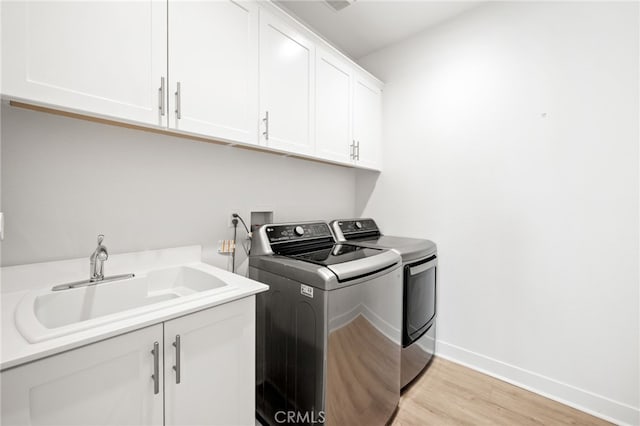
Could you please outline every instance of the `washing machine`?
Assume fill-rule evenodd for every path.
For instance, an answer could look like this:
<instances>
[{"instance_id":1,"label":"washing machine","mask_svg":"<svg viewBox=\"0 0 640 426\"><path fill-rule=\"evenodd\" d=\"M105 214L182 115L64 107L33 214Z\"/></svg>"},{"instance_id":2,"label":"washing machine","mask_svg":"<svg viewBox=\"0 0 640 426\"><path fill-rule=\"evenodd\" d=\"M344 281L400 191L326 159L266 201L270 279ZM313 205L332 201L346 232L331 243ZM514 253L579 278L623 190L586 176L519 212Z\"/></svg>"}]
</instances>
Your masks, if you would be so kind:
<instances>
[{"instance_id":1,"label":"washing machine","mask_svg":"<svg viewBox=\"0 0 640 426\"><path fill-rule=\"evenodd\" d=\"M253 234L248 277L269 285L269 290L256 296L256 410L259 421L271 425L286 423L303 424L323 423L329 425L385 425L393 415L399 402L402 335L402 260L397 251L336 242L327 222L265 224Z\"/></svg>"},{"instance_id":2,"label":"washing machine","mask_svg":"<svg viewBox=\"0 0 640 426\"><path fill-rule=\"evenodd\" d=\"M403 265L402 328L401 385L404 389L428 366L435 352L436 335L437 259L437 245L430 240L383 235L374 220L369 218L333 220L330 225L337 241L356 245L367 248L392 249L401 255Z\"/></svg>"}]
</instances>

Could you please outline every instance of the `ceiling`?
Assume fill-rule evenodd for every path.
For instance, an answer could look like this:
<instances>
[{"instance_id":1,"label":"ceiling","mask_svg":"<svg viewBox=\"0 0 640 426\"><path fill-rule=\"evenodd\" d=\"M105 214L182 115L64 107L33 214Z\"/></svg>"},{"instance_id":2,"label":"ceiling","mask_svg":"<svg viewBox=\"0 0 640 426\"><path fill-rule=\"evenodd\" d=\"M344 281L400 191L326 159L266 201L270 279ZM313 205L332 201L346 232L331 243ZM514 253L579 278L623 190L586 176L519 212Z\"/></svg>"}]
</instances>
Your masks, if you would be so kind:
<instances>
[{"instance_id":1,"label":"ceiling","mask_svg":"<svg viewBox=\"0 0 640 426\"><path fill-rule=\"evenodd\" d=\"M346 54L356 59L409 37L480 4L480 1L448 1L358 0L340 11L335 11L323 0L276 0L276 3L301 20Z\"/></svg>"}]
</instances>

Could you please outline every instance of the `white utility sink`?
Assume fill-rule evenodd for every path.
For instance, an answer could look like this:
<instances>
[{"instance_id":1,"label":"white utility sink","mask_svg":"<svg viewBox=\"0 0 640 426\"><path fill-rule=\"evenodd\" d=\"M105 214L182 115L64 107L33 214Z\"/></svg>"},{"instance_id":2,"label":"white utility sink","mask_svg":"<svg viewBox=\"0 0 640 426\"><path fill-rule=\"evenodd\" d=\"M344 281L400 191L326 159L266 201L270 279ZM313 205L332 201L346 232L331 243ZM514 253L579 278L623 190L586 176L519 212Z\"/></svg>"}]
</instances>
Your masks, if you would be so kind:
<instances>
[{"instance_id":1,"label":"white utility sink","mask_svg":"<svg viewBox=\"0 0 640 426\"><path fill-rule=\"evenodd\" d=\"M15 314L16 326L25 339L32 343L40 342L139 315L185 302L193 299L223 292L233 288L208 270L194 266L178 266L169 268L154 270L144 273L136 273L135 277L121 280L101 283L91 286L74 288L58 291L44 290L27 294L18 305Z\"/></svg>"}]
</instances>

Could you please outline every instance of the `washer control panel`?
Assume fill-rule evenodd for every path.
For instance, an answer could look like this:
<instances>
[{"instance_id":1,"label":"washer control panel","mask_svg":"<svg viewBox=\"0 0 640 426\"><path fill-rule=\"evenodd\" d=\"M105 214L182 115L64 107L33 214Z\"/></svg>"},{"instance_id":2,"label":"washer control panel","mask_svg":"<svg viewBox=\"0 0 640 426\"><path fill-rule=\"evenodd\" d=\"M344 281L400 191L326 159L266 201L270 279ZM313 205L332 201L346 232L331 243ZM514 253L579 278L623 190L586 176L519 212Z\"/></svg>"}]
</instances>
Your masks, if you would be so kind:
<instances>
[{"instance_id":1,"label":"washer control panel","mask_svg":"<svg viewBox=\"0 0 640 426\"><path fill-rule=\"evenodd\" d=\"M277 243L301 240L324 238L333 237L328 224L321 222L316 223L293 224L275 225L270 225L266 227L266 233L270 243Z\"/></svg>"}]
</instances>

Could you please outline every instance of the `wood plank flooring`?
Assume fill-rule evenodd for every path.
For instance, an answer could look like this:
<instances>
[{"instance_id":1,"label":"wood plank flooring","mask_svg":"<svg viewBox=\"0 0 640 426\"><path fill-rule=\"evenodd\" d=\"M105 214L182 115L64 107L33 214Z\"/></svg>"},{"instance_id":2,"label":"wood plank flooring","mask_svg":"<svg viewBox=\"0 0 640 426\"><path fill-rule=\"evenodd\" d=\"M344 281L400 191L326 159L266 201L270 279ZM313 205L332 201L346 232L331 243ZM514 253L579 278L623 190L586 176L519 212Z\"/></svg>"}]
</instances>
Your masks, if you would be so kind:
<instances>
[{"instance_id":1,"label":"wood plank flooring","mask_svg":"<svg viewBox=\"0 0 640 426\"><path fill-rule=\"evenodd\" d=\"M428 370L411 385L401 398L398 411L392 423L394 426L453 425L611 425L608 422L539 395L452 362L436 357Z\"/></svg>"}]
</instances>

